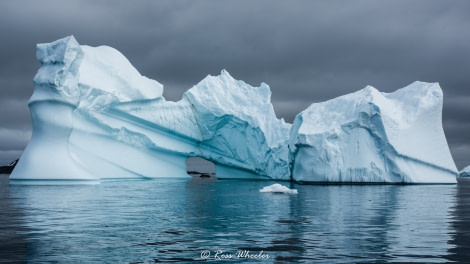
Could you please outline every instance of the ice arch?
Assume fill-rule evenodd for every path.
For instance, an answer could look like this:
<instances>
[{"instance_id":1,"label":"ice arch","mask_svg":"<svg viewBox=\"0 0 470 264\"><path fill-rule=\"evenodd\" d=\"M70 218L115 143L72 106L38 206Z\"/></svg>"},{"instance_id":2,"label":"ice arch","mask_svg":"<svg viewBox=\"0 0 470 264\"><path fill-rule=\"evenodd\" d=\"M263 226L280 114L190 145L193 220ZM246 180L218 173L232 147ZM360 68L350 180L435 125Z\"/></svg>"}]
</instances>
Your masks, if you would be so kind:
<instances>
[{"instance_id":1,"label":"ice arch","mask_svg":"<svg viewBox=\"0 0 470 264\"><path fill-rule=\"evenodd\" d=\"M216 171L214 163L203 158L197 157L189 157L186 161L186 167L188 174L202 174L215 175Z\"/></svg>"},{"instance_id":2,"label":"ice arch","mask_svg":"<svg viewBox=\"0 0 470 264\"><path fill-rule=\"evenodd\" d=\"M29 102L33 123L33 135L16 169L11 175L11 180L64 180L97 181L108 178L188 178L185 161L189 157L201 157L214 162L219 178L229 177L289 179L287 142L290 125L276 118L270 99L271 92L266 84L254 87L235 79L225 70L218 76L209 76L186 92L181 100L176 102L167 101L162 97L163 85L140 75L124 56L115 49L105 46L98 47L80 46L74 37L70 36L53 42L37 45L37 58L42 64L34 79L35 89Z\"/></svg>"}]
</instances>

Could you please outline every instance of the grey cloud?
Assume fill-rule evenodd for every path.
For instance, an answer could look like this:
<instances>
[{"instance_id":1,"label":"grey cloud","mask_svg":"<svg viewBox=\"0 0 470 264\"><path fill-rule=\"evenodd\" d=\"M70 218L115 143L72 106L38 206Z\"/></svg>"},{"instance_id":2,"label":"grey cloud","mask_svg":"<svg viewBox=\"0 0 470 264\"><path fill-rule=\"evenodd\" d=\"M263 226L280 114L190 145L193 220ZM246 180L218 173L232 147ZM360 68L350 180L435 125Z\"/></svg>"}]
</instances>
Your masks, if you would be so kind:
<instances>
[{"instance_id":1,"label":"grey cloud","mask_svg":"<svg viewBox=\"0 0 470 264\"><path fill-rule=\"evenodd\" d=\"M31 129L31 126L29 110L27 106L27 100L9 99L0 99L0 113L2 113L0 116L0 129L4 128L25 129Z\"/></svg>"},{"instance_id":2,"label":"grey cloud","mask_svg":"<svg viewBox=\"0 0 470 264\"><path fill-rule=\"evenodd\" d=\"M23 150L7 150L9 151L0 150L0 166L8 165L9 164L21 156Z\"/></svg>"},{"instance_id":3,"label":"grey cloud","mask_svg":"<svg viewBox=\"0 0 470 264\"><path fill-rule=\"evenodd\" d=\"M465 167L469 165L469 161L470 157L469 158L470 148L470 144L461 144L463 145L458 145L451 148L454 160L458 169L461 170Z\"/></svg>"},{"instance_id":4,"label":"grey cloud","mask_svg":"<svg viewBox=\"0 0 470 264\"><path fill-rule=\"evenodd\" d=\"M17 77L13 77L7 74L1 74L2 78L0 81L0 100L8 98L10 99L27 101L28 98L32 95L33 91L33 82L32 80L34 75L27 77L23 76ZM0 108L2 104L4 103L0 103Z\"/></svg>"},{"instance_id":5,"label":"grey cloud","mask_svg":"<svg viewBox=\"0 0 470 264\"><path fill-rule=\"evenodd\" d=\"M0 146L2 146L2 150L11 151L19 151L23 150L29 140L31 136L31 131L29 130L7 129L2 128L1 130L0 128Z\"/></svg>"}]
</instances>

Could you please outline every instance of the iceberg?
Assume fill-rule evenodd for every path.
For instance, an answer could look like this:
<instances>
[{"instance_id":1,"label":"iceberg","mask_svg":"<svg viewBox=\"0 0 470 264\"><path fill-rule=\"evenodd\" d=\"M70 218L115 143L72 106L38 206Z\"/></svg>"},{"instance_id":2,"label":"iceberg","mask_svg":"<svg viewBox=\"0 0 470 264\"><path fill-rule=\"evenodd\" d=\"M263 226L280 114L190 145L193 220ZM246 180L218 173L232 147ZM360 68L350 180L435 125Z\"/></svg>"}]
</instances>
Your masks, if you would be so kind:
<instances>
[{"instance_id":1,"label":"iceberg","mask_svg":"<svg viewBox=\"0 0 470 264\"><path fill-rule=\"evenodd\" d=\"M417 82L391 93L383 93L370 86L357 92L339 97L325 102L313 104L295 117L289 139L290 159L293 179L300 182L333 183L456 183L457 170L449 149L442 126L442 115L443 93L438 83Z\"/></svg>"},{"instance_id":2,"label":"iceberg","mask_svg":"<svg viewBox=\"0 0 470 264\"><path fill-rule=\"evenodd\" d=\"M191 178L187 173L186 160L190 157L201 157L214 163L217 178L271 179L314 183L323 182L350 183L454 183L458 174L447 145L441 122L442 92L438 84L416 83L390 94L380 93L372 87L319 104L314 104L298 115L292 125L276 117L272 104L270 87L263 82L258 88L234 78L224 69L219 76L208 76L185 92L178 102L167 101L163 96L163 85L140 74L120 52L108 46L92 47L78 44L73 35L50 43L37 45L37 59L42 63L34 79L34 91L29 101L33 130L32 137L10 177L11 183L66 183L96 184L108 179Z\"/></svg>"},{"instance_id":3,"label":"iceberg","mask_svg":"<svg viewBox=\"0 0 470 264\"><path fill-rule=\"evenodd\" d=\"M470 165L466 167L459 172L460 177L470 177Z\"/></svg>"},{"instance_id":4,"label":"iceberg","mask_svg":"<svg viewBox=\"0 0 470 264\"><path fill-rule=\"evenodd\" d=\"M281 119L277 119L272 105L270 101L271 93L269 87L264 83L259 87L254 88L242 81L235 80L224 70L219 77L209 76L184 94L183 98L187 100L193 108L198 127L201 134L201 140L199 145L200 155L205 158L215 162L217 177L222 178L269 178L290 180L287 142L291 125L286 123Z\"/></svg>"},{"instance_id":5,"label":"iceberg","mask_svg":"<svg viewBox=\"0 0 470 264\"><path fill-rule=\"evenodd\" d=\"M179 102L166 101L162 95L163 87L160 83L142 76L120 52L108 46L92 47L78 44L73 35L53 42L37 45L37 57L41 65L34 79L34 91L29 103L33 125L33 135L10 178L12 182L21 183L25 180L49 183L62 180L85 183L99 183L101 179L118 178L188 178L185 162L188 157L201 157L215 163L218 178L229 178L290 179L287 142L290 126L281 119L277 119L270 101L271 92L266 83L257 88L235 79L225 70L219 76L209 76L187 91Z\"/></svg>"},{"instance_id":6,"label":"iceberg","mask_svg":"<svg viewBox=\"0 0 470 264\"><path fill-rule=\"evenodd\" d=\"M292 194L296 194L299 192L295 189L290 189L287 187L277 183L272 185L261 188L263 189L258 190L263 193L279 193Z\"/></svg>"}]
</instances>

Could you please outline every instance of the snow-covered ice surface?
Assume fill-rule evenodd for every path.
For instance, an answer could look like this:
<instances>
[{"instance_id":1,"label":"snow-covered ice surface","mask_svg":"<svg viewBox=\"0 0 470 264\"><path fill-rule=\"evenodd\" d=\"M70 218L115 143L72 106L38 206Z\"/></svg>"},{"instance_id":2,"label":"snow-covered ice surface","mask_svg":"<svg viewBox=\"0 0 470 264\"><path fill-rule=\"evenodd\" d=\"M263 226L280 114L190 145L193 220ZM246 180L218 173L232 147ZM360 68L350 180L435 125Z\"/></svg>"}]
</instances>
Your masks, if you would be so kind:
<instances>
[{"instance_id":1,"label":"snow-covered ice surface","mask_svg":"<svg viewBox=\"0 0 470 264\"><path fill-rule=\"evenodd\" d=\"M296 194L299 192L295 189L290 189L287 187L277 183L272 185L264 187L258 191L265 193L281 193L292 194Z\"/></svg>"},{"instance_id":2,"label":"snow-covered ice surface","mask_svg":"<svg viewBox=\"0 0 470 264\"><path fill-rule=\"evenodd\" d=\"M459 174L460 174L460 177L470 177L470 165L461 170Z\"/></svg>"},{"instance_id":3,"label":"snow-covered ice surface","mask_svg":"<svg viewBox=\"0 0 470 264\"><path fill-rule=\"evenodd\" d=\"M13 183L55 183L59 181L73 183L99 183L101 179L130 178L190 178L186 171L186 158L201 157L215 163L217 178L241 178L295 180L301 182L446 183L456 182L457 171L449 151L441 124L442 92L438 84L416 83L390 94L381 93L371 87L327 102L313 105L298 115L292 125L276 117L271 102L271 91L265 83L256 88L234 78L225 70L218 76L208 76L185 93L179 102L168 101L162 96L163 86L156 81L141 75L119 51L107 46L94 47L80 46L74 37L70 36L48 44L37 44L37 57L41 65L34 79L34 91L29 102L33 125L33 135L10 178Z\"/></svg>"},{"instance_id":4,"label":"snow-covered ice surface","mask_svg":"<svg viewBox=\"0 0 470 264\"><path fill-rule=\"evenodd\" d=\"M382 93L369 86L357 92L339 97L326 102L313 104L295 118L290 136L289 145L293 179L300 182L399 183L456 183L457 170L448 147L441 121L443 97L442 91L437 83L416 82L393 93Z\"/></svg>"}]
</instances>

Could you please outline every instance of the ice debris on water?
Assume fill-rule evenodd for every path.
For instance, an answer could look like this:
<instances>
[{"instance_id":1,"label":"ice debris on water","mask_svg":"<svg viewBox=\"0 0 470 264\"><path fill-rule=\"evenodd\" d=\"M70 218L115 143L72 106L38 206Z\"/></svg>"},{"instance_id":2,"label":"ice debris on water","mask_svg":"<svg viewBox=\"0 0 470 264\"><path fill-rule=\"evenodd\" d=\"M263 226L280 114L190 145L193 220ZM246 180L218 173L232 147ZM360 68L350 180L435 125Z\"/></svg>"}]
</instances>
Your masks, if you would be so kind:
<instances>
[{"instance_id":1,"label":"ice debris on water","mask_svg":"<svg viewBox=\"0 0 470 264\"><path fill-rule=\"evenodd\" d=\"M258 190L263 193L281 193L292 194L296 194L299 192L295 189L290 189L287 187L277 183L272 185L261 188L263 189Z\"/></svg>"}]
</instances>

